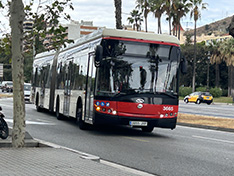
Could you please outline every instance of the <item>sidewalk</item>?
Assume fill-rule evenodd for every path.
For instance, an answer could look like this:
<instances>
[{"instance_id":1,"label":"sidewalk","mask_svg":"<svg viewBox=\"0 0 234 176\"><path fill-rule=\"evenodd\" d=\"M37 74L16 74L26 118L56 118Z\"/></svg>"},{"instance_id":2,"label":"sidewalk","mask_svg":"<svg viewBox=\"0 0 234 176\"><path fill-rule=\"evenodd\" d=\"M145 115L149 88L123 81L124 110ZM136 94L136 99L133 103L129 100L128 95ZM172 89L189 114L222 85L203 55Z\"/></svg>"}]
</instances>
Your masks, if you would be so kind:
<instances>
[{"instance_id":1,"label":"sidewalk","mask_svg":"<svg viewBox=\"0 0 234 176\"><path fill-rule=\"evenodd\" d=\"M99 157L91 155L70 149L34 139L27 133L25 139L26 147L17 149L11 147L11 137L9 137L5 140L0 139L0 154L1 158L0 167L0 171L1 175L14 176L25 176L29 175L40 176L79 176L118 176L153 176L150 174L116 164L101 160Z\"/></svg>"}]
</instances>

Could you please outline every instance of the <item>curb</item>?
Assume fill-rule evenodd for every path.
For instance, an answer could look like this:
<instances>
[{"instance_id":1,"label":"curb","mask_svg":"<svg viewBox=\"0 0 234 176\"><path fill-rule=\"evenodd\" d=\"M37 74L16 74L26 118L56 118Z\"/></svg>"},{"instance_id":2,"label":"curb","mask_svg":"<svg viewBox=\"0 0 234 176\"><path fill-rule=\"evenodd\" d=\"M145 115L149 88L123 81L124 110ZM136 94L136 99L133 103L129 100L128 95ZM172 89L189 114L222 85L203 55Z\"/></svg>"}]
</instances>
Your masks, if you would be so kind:
<instances>
[{"instance_id":1,"label":"curb","mask_svg":"<svg viewBox=\"0 0 234 176\"><path fill-rule=\"evenodd\" d=\"M191 127L200 128L205 129L218 130L219 131L230 132L234 133L234 129L230 128L217 127L204 125L192 124L185 123L177 122L177 125Z\"/></svg>"},{"instance_id":2,"label":"curb","mask_svg":"<svg viewBox=\"0 0 234 176\"><path fill-rule=\"evenodd\" d=\"M80 158L85 159L91 160L94 161L100 162L100 157L93 155L83 152L76 150L66 147L62 146L52 143L38 139L34 139L37 141L41 144L48 147L60 149L64 149L75 153L80 155Z\"/></svg>"},{"instance_id":3,"label":"curb","mask_svg":"<svg viewBox=\"0 0 234 176\"><path fill-rule=\"evenodd\" d=\"M39 141L34 140L32 136L26 131L25 133L25 137L24 141L25 141L24 147L47 147L47 146L43 144L38 142ZM12 147L12 130L13 129L9 128L9 135L7 139L0 139L0 148L7 148Z\"/></svg>"}]
</instances>

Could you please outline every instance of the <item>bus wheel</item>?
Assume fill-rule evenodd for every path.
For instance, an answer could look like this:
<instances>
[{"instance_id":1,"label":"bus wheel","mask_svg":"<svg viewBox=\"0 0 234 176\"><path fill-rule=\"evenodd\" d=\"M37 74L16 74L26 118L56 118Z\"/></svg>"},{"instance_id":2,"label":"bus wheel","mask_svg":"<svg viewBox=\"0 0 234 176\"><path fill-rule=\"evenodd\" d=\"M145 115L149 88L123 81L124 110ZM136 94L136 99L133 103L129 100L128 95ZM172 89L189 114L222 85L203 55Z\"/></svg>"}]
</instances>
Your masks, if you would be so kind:
<instances>
[{"instance_id":1,"label":"bus wheel","mask_svg":"<svg viewBox=\"0 0 234 176\"><path fill-rule=\"evenodd\" d=\"M41 112L41 108L37 103L36 108L37 112Z\"/></svg>"},{"instance_id":2,"label":"bus wheel","mask_svg":"<svg viewBox=\"0 0 234 176\"><path fill-rule=\"evenodd\" d=\"M39 105L39 100L37 96L36 103L36 108L37 112L41 112L42 109L41 108Z\"/></svg>"},{"instance_id":3,"label":"bus wheel","mask_svg":"<svg viewBox=\"0 0 234 176\"><path fill-rule=\"evenodd\" d=\"M82 120L82 107L78 107L76 113L76 122L81 130L86 130L88 125Z\"/></svg>"},{"instance_id":4,"label":"bus wheel","mask_svg":"<svg viewBox=\"0 0 234 176\"><path fill-rule=\"evenodd\" d=\"M59 112L59 101L57 101L56 106L56 117L58 120L62 120L63 118L61 114Z\"/></svg>"},{"instance_id":5,"label":"bus wheel","mask_svg":"<svg viewBox=\"0 0 234 176\"><path fill-rule=\"evenodd\" d=\"M147 126L145 127L141 127L142 131L145 132L149 132L149 133L153 131L154 127L152 126Z\"/></svg>"}]
</instances>

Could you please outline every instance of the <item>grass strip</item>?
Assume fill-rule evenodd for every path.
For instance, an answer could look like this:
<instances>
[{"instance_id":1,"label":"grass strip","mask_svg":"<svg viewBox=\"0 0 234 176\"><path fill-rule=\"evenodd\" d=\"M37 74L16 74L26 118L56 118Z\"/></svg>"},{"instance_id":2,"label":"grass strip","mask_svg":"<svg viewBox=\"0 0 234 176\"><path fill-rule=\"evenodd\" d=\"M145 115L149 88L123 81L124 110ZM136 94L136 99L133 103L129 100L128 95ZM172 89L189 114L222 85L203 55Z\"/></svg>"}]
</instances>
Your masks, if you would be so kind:
<instances>
[{"instance_id":1,"label":"grass strip","mask_svg":"<svg viewBox=\"0 0 234 176\"><path fill-rule=\"evenodd\" d=\"M234 119L228 118L219 117L205 116L200 115L186 114L180 113L179 112L177 121L180 123L185 123L190 124L201 125L217 127L223 128L227 128L234 129Z\"/></svg>"}]
</instances>

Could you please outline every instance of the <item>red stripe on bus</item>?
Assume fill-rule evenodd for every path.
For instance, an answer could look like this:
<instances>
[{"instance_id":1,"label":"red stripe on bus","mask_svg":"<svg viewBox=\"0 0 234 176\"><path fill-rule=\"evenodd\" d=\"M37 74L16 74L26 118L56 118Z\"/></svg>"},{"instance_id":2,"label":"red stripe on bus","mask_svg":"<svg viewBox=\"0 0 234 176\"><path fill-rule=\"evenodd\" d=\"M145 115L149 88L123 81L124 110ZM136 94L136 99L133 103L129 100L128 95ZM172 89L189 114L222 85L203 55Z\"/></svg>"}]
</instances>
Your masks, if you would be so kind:
<instances>
[{"instance_id":1,"label":"red stripe on bus","mask_svg":"<svg viewBox=\"0 0 234 176\"><path fill-rule=\"evenodd\" d=\"M116 115L126 117L146 118L155 118L153 119L160 118L172 118L177 116L178 112L178 105L161 105L147 104L143 103L143 104L138 103L126 102L113 101L99 100L94 100L94 108L100 113L102 113L112 115L112 112L115 111L118 113L114 115ZM109 112L107 111L110 110Z\"/></svg>"},{"instance_id":2,"label":"red stripe on bus","mask_svg":"<svg viewBox=\"0 0 234 176\"><path fill-rule=\"evenodd\" d=\"M175 112L177 116L178 110L178 106L176 105L163 105L145 104L134 103L124 102L117 102L117 107L118 115L121 116L141 117L144 118L160 118L160 115L164 115L164 116L163 118L171 118L176 115L175 114ZM167 116L165 116L166 115L167 113ZM173 115L170 115L171 114Z\"/></svg>"},{"instance_id":3,"label":"red stripe on bus","mask_svg":"<svg viewBox=\"0 0 234 176\"><path fill-rule=\"evenodd\" d=\"M179 45L174 43L159 41L146 40L140 39L125 38L117 37L103 37L103 39L109 39L118 40L131 41L135 42L150 43L159 44L166 45L170 45L179 47Z\"/></svg>"}]
</instances>

